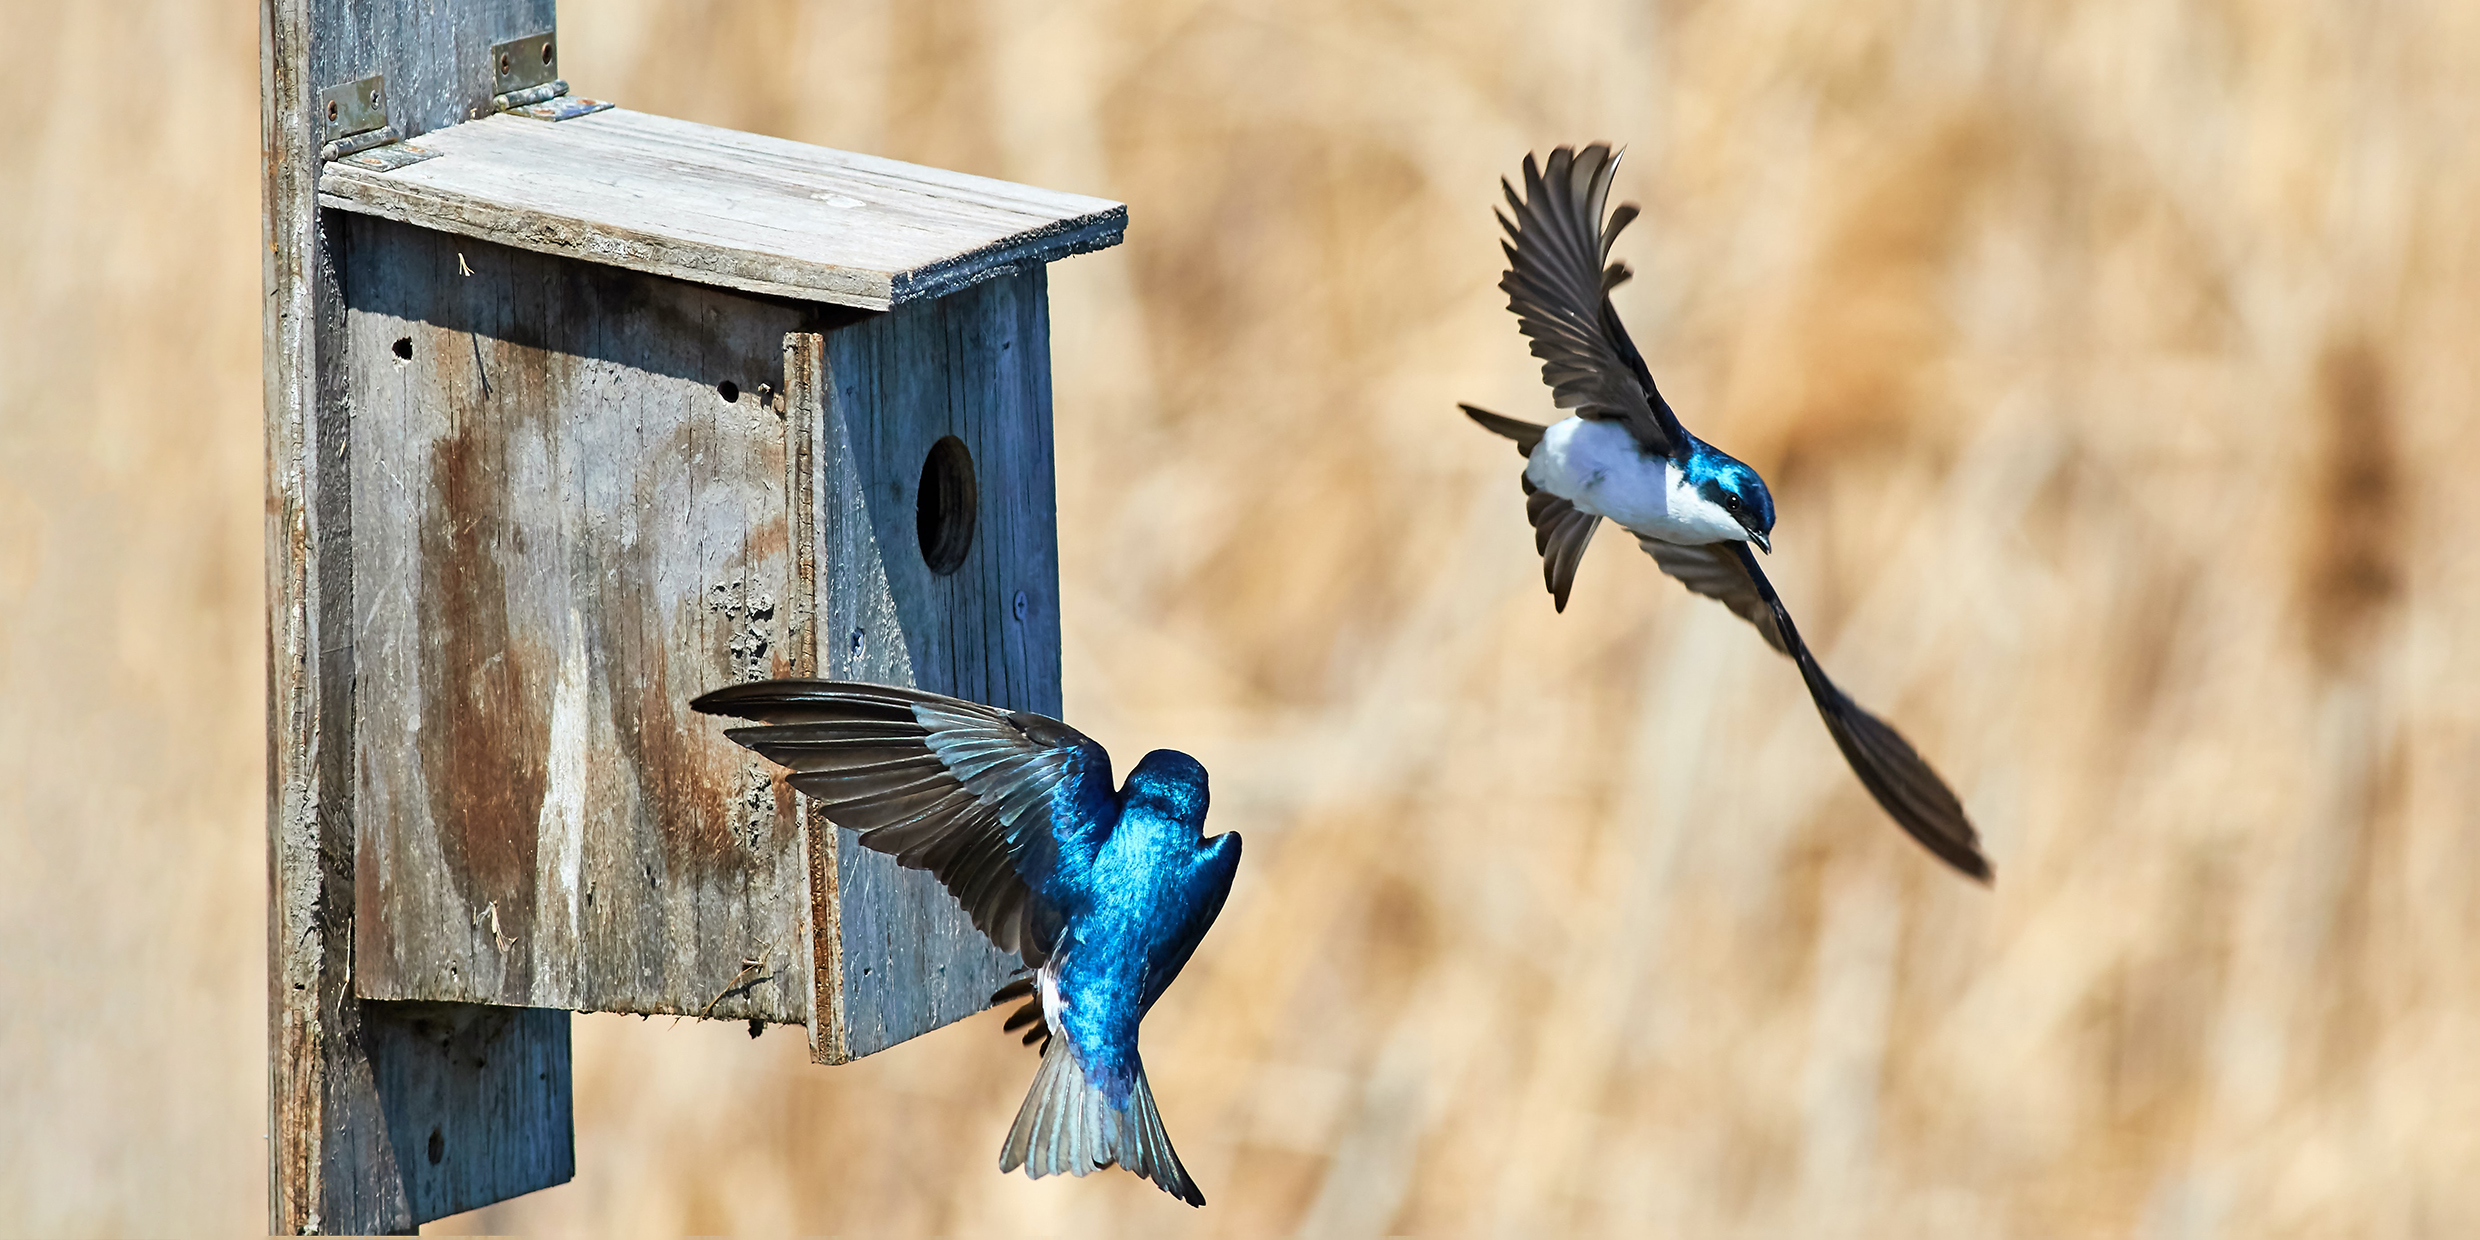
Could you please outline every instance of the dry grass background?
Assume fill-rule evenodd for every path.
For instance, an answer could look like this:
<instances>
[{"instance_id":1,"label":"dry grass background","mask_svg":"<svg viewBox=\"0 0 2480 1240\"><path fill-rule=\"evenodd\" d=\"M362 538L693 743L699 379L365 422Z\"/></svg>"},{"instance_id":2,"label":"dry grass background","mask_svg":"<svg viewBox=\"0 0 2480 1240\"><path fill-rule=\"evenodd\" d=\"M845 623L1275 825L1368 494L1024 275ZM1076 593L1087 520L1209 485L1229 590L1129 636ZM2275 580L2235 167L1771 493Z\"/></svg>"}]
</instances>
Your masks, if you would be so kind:
<instances>
[{"instance_id":1,"label":"dry grass background","mask_svg":"<svg viewBox=\"0 0 2480 1240\"><path fill-rule=\"evenodd\" d=\"M2480 1235L2480 671L2474 470L2480 446L2480 7L2449 0L1557 4L616 0L567 6L565 68L582 90L654 111L1125 199L1129 243L1053 269L1068 708L1121 754L1178 744L1215 772L1215 826L1248 833L1249 859L1223 921L1148 1027L1147 1055L1174 1134L1214 1204L1193 1216L1123 1175L1033 1185L991 1164L1033 1062L984 1017L842 1070L808 1067L795 1036L610 1017L577 1019L578 1180L455 1224L517 1231L2295 1237ZM0 736L0 1229L33 1233L249 1231L263 1220L263 694L254 15L239 3L0 1ZM1844 770L1785 662L1606 535L1563 618L1541 594L1507 449L1453 415L1457 398L1539 416L1547 404L1497 292L1490 195L1525 150L1604 136L1630 145L1620 193L1643 203L1621 307L1690 424L1767 472L1784 510L1771 569L1845 685L1899 722L1961 787L2000 867L1991 892L1951 879L1884 822Z\"/></svg>"}]
</instances>

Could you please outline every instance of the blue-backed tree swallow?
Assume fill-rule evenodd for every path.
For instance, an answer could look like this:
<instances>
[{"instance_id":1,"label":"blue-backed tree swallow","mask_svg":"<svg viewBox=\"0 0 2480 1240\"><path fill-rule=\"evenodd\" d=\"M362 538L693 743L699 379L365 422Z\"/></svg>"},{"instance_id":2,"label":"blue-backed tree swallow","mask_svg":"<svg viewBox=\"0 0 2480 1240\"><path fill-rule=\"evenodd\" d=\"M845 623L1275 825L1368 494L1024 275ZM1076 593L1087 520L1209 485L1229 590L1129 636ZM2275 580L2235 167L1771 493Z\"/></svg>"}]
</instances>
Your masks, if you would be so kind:
<instances>
[{"instance_id":1,"label":"blue-backed tree swallow","mask_svg":"<svg viewBox=\"0 0 2480 1240\"><path fill-rule=\"evenodd\" d=\"M1557 149L1544 164L1525 158L1523 194L1501 181L1514 218L1501 214L1509 268L1500 283L1560 408L1574 415L1547 427L1462 405L1478 424L1513 441L1526 460L1523 487L1548 590L1563 612L1578 563L1603 517L1629 531L1665 572L1753 624L1773 648L1794 660L1830 733L1862 783L1897 823L1941 860L1985 883L1993 873L1959 800L1907 741L1833 685L1811 654L1749 547L1768 552L1776 514L1770 493L1755 470L1690 434L1661 394L1611 304L1608 292L1630 277L1626 264L1608 260L1615 238L1638 213L1633 203L1603 214L1618 158L1605 144Z\"/></svg>"},{"instance_id":2,"label":"blue-backed tree swallow","mask_svg":"<svg viewBox=\"0 0 2480 1240\"><path fill-rule=\"evenodd\" d=\"M1194 758L1174 750L1151 751L1114 790L1109 756L1097 743L1060 721L905 688L819 680L775 680L732 686L695 699L696 710L758 721L726 735L792 771L789 781L864 845L934 874L999 949L1019 954L1034 975L993 997L1034 996L1008 1029L1039 1021L1025 1042L1043 1041L1041 1065L1001 1150L1000 1169L1044 1176L1122 1166L1195 1207L1205 1200L1173 1150L1148 1083L1138 1048L1140 1021L1182 969L1224 905L1242 852L1239 834L1201 835L1208 808L1208 774Z\"/></svg>"}]
</instances>

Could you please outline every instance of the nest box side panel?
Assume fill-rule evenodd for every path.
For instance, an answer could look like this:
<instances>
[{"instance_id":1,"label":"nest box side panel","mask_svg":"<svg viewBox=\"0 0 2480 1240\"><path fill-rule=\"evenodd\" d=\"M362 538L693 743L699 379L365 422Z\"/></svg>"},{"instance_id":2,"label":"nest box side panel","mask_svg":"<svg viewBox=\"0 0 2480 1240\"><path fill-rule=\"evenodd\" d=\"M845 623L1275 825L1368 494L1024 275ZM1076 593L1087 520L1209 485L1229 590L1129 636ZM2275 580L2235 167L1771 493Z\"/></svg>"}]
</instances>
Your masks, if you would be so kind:
<instances>
[{"instance_id":1,"label":"nest box side panel","mask_svg":"<svg viewBox=\"0 0 2480 1240\"><path fill-rule=\"evenodd\" d=\"M816 624L820 666L828 676L912 686L1056 717L1060 712L1058 588L1046 279L1038 266L931 302L905 305L826 335L815 487L820 574ZM990 945L929 873L901 868L813 814L812 864L818 907L814 1056L825 1063L853 1059L982 1010L1022 962Z\"/></svg>"},{"instance_id":2,"label":"nest box side panel","mask_svg":"<svg viewBox=\"0 0 2480 1240\"><path fill-rule=\"evenodd\" d=\"M687 701L720 684L790 673L786 627L796 575L787 422L770 399L799 309L718 290L458 238L379 220L349 216L344 264L353 523L357 817L354 983L363 997L806 1021L807 883L792 795Z\"/></svg>"}]
</instances>

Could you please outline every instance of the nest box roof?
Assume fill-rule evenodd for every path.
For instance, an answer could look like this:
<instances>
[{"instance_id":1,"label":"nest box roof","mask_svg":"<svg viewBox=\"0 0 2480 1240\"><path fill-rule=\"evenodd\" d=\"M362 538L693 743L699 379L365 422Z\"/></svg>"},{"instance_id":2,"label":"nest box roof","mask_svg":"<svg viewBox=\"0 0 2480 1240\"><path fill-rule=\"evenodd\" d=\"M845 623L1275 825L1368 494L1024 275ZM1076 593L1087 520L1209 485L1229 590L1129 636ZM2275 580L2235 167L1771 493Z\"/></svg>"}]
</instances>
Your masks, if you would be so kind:
<instances>
[{"instance_id":1,"label":"nest box roof","mask_svg":"<svg viewBox=\"0 0 2480 1240\"><path fill-rule=\"evenodd\" d=\"M327 163L319 180L319 204L537 251L754 292L875 309L938 296L1023 267L1118 244L1126 227L1126 206L1117 203L619 109L554 122L504 113L426 133L405 144Z\"/></svg>"}]
</instances>

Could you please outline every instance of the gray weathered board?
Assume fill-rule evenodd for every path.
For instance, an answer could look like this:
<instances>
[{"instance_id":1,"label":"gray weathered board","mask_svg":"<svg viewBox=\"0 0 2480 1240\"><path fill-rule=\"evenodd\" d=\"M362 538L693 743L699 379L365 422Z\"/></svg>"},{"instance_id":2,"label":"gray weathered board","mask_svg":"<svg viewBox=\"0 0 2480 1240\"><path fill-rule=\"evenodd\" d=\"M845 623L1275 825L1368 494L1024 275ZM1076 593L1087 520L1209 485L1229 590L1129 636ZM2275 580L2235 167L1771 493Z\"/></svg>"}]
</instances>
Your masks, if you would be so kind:
<instances>
[{"instance_id":1,"label":"gray weathered board","mask_svg":"<svg viewBox=\"0 0 2480 1240\"><path fill-rule=\"evenodd\" d=\"M819 669L831 677L901 684L1056 717L1061 711L1055 497L1046 274L1038 267L936 301L904 307L825 334L791 341L788 388L817 388L814 536L818 564L836 566L832 580L822 574L815 609ZM813 830L810 839L818 920L813 1056L841 1063L980 1010L1019 962L987 945L954 901L923 873L898 870L839 830ZM949 435L961 440L977 467L978 509L970 552L950 574L933 573L923 555L918 489L932 447ZM901 873L903 899L871 898Z\"/></svg>"},{"instance_id":2,"label":"gray weathered board","mask_svg":"<svg viewBox=\"0 0 2480 1240\"><path fill-rule=\"evenodd\" d=\"M936 882L822 829L805 834L790 788L687 701L733 681L816 672L911 684L1056 715L1059 702L1045 283L1039 267L883 315L782 302L355 217L344 260L352 471L357 817L355 984L361 996L811 1023L821 1059L853 1058L979 1010L1015 965L986 944ZM976 464L980 505L970 552L952 574L932 573L921 552L915 495L932 443L958 436Z\"/></svg>"},{"instance_id":3,"label":"gray weathered board","mask_svg":"<svg viewBox=\"0 0 2480 1240\"><path fill-rule=\"evenodd\" d=\"M369 1189L388 1196L375 1203L380 1213L423 1222L482 1207L533 1186L567 1182L575 1174L568 1022L566 1011L460 1004L367 1002L361 1005L383 1107L385 1142L360 1161L376 1170Z\"/></svg>"},{"instance_id":4,"label":"gray weathered board","mask_svg":"<svg viewBox=\"0 0 2480 1240\"><path fill-rule=\"evenodd\" d=\"M754 292L875 309L944 295L984 279L1119 242L1127 217L1122 204L614 108L557 123L501 114L426 135L414 144L435 157L384 171L346 162L327 164L319 182L320 204L553 254Z\"/></svg>"},{"instance_id":5,"label":"gray weathered board","mask_svg":"<svg viewBox=\"0 0 2480 1240\"><path fill-rule=\"evenodd\" d=\"M316 99L323 88L377 74L385 75L387 119L399 134L419 135L492 114L497 88L489 52L495 44L556 28L556 0L263 0L273 21L267 32L278 53L307 71L305 102Z\"/></svg>"},{"instance_id":6,"label":"gray weathered board","mask_svg":"<svg viewBox=\"0 0 2480 1240\"><path fill-rule=\"evenodd\" d=\"M567 1011L460 1004L393 1003L356 1000L333 1007L322 1019L322 1034L333 1040L325 1073L311 1074L302 1063L277 1060L277 1083L323 1078L318 1098L276 1096L279 1117L316 1103L325 1121L317 1127L316 1166L271 1164L273 1207L288 1231L355 1234L409 1231L420 1224L571 1179L575 1172ZM297 1132L292 1148L309 1145Z\"/></svg>"}]
</instances>

